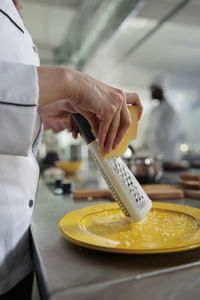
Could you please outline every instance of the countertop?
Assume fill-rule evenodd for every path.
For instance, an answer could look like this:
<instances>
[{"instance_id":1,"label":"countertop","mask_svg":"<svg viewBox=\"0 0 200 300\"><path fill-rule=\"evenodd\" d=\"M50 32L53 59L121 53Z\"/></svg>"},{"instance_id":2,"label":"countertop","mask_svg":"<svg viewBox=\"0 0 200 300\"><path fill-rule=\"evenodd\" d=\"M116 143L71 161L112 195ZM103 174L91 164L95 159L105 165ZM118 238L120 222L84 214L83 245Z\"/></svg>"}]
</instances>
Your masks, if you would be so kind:
<instances>
[{"instance_id":1,"label":"countertop","mask_svg":"<svg viewBox=\"0 0 200 300\"><path fill-rule=\"evenodd\" d=\"M31 230L32 236L33 261L42 300L66 300L70 299L77 300L102 300L119 299L128 300L132 299L137 300L160 300L199 299L200 291L200 249L189 251L169 254L151 255L132 255L105 253L80 247L72 244L65 240L61 235L58 228L58 222L64 215L73 210L102 203L106 203L110 200L81 201L79 200L74 200L72 196L61 195L56 197L49 188L41 181L39 185L35 211L32 220ZM200 208L200 200L186 198L181 200L172 200L169 202L186 205L189 205ZM165 174L162 183L175 183L180 173L169 172Z\"/></svg>"}]
</instances>

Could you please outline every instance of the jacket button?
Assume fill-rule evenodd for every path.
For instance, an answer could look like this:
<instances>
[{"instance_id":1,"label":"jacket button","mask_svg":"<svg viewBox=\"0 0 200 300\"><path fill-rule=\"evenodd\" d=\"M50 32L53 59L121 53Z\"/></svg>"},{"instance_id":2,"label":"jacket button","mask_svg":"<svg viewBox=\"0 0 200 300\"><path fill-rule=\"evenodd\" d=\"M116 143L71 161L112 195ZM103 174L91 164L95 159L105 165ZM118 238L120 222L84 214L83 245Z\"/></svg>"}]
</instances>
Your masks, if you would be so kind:
<instances>
[{"instance_id":1,"label":"jacket button","mask_svg":"<svg viewBox=\"0 0 200 300\"><path fill-rule=\"evenodd\" d=\"M33 49L35 53L37 53L37 49L35 45L33 45Z\"/></svg>"},{"instance_id":2,"label":"jacket button","mask_svg":"<svg viewBox=\"0 0 200 300\"><path fill-rule=\"evenodd\" d=\"M32 207L33 205L33 200L30 200L29 203L29 207Z\"/></svg>"}]
</instances>

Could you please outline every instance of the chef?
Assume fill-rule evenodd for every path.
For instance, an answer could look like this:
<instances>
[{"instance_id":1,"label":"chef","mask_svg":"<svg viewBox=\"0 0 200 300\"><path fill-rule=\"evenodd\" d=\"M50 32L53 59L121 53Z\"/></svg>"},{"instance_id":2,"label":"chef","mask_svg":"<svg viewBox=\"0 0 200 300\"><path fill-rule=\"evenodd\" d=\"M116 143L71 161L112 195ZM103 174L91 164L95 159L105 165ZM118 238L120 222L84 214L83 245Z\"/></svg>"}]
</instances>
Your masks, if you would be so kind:
<instances>
[{"instance_id":1,"label":"chef","mask_svg":"<svg viewBox=\"0 0 200 300\"><path fill-rule=\"evenodd\" d=\"M180 159L180 144L183 133L182 134L180 118L178 114L171 104L168 101L165 96L164 89L166 85L166 77L161 75L157 75L154 79L150 87L151 97L154 103L152 109L149 114L148 123L148 128L146 132L145 142L148 148L149 154L153 156L162 156L164 161L174 162L178 162Z\"/></svg>"},{"instance_id":2,"label":"chef","mask_svg":"<svg viewBox=\"0 0 200 300\"><path fill-rule=\"evenodd\" d=\"M138 97L135 93L126 94L119 90L104 84L83 73L68 68L58 67L39 67L39 61L36 48L29 34L24 26L23 22L12 0L0 0L0 7L0 130L0 254L0 299L16 299L17 295L22 300L29 299L30 293L27 282L30 282L30 275L32 271L32 263L29 248L29 229L35 203L39 172L36 156L42 134L42 124L39 112L45 125L46 119L50 125L58 131L67 127L76 138L78 132L70 117L70 113L79 112L88 119L99 140L99 145L102 153L107 152L116 147L129 126L131 122L126 103L137 105L142 113L142 106Z\"/></svg>"}]
</instances>

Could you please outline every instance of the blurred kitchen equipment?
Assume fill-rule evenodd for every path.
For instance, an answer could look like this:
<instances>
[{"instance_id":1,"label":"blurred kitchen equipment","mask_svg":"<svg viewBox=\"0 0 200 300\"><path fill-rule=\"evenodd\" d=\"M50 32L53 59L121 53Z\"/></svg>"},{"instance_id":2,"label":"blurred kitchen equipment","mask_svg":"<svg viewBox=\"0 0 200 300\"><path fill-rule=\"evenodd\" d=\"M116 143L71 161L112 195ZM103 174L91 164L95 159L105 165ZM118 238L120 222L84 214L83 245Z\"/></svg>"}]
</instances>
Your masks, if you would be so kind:
<instances>
[{"instance_id":1,"label":"blurred kitchen equipment","mask_svg":"<svg viewBox=\"0 0 200 300\"><path fill-rule=\"evenodd\" d=\"M73 174L77 173L80 169L82 165L82 162L80 161L56 161L55 163L56 167L60 168L62 170L67 174Z\"/></svg>"},{"instance_id":2,"label":"blurred kitchen equipment","mask_svg":"<svg viewBox=\"0 0 200 300\"><path fill-rule=\"evenodd\" d=\"M52 184L57 180L63 179L65 174L62 170L55 167L53 167L46 169L43 173L43 178L45 183L48 184Z\"/></svg>"},{"instance_id":3,"label":"blurred kitchen equipment","mask_svg":"<svg viewBox=\"0 0 200 300\"><path fill-rule=\"evenodd\" d=\"M144 218L149 211L152 204L150 200L139 184L136 179L132 173L128 168L121 158L117 157L109 159L104 159L101 155L98 143L94 134L88 122L82 115L78 114L72 114L72 118L76 123L81 133L87 144L91 154L95 162L106 182L112 193L114 198L118 203L126 217L130 218L131 222L137 222Z\"/></svg>"},{"instance_id":4,"label":"blurred kitchen equipment","mask_svg":"<svg viewBox=\"0 0 200 300\"><path fill-rule=\"evenodd\" d=\"M59 195L63 194L62 181L62 179L57 179L54 184L54 190L53 190L55 195Z\"/></svg>"},{"instance_id":5,"label":"blurred kitchen equipment","mask_svg":"<svg viewBox=\"0 0 200 300\"><path fill-rule=\"evenodd\" d=\"M162 160L158 157L147 157L149 156L143 157L135 157L131 156L133 157L127 159L123 158L126 163L132 172L141 184L151 183L158 182L161 178L163 174Z\"/></svg>"},{"instance_id":6,"label":"blurred kitchen equipment","mask_svg":"<svg viewBox=\"0 0 200 300\"><path fill-rule=\"evenodd\" d=\"M58 147L56 136L51 130L47 130L45 131L44 132L42 142L42 152L40 149L40 155L39 159L40 167L41 171L42 171L50 167L53 167L55 162L59 160Z\"/></svg>"},{"instance_id":7,"label":"blurred kitchen equipment","mask_svg":"<svg viewBox=\"0 0 200 300\"><path fill-rule=\"evenodd\" d=\"M180 175L180 179L188 181L198 181L200 184L200 175L195 173L184 173Z\"/></svg>"},{"instance_id":8,"label":"blurred kitchen equipment","mask_svg":"<svg viewBox=\"0 0 200 300\"><path fill-rule=\"evenodd\" d=\"M184 194L182 190L173 186L166 184L152 184L148 185L144 185L142 186L145 191L149 197L150 199L155 200L174 199L182 199L184 198Z\"/></svg>"},{"instance_id":9,"label":"blurred kitchen equipment","mask_svg":"<svg viewBox=\"0 0 200 300\"><path fill-rule=\"evenodd\" d=\"M109 189L86 189L82 190L82 189L80 190L75 190L74 193L74 199L87 199L100 198L113 199L112 194Z\"/></svg>"},{"instance_id":10,"label":"blurred kitchen equipment","mask_svg":"<svg viewBox=\"0 0 200 300\"><path fill-rule=\"evenodd\" d=\"M187 189L192 189L196 190L200 189L200 176L199 174L189 173L185 173L187 174L182 174L180 175L179 184L183 187Z\"/></svg>"},{"instance_id":11,"label":"blurred kitchen equipment","mask_svg":"<svg viewBox=\"0 0 200 300\"><path fill-rule=\"evenodd\" d=\"M62 183L63 193L64 194L69 194L73 193L74 189L74 182L70 180L64 179Z\"/></svg>"},{"instance_id":12,"label":"blurred kitchen equipment","mask_svg":"<svg viewBox=\"0 0 200 300\"><path fill-rule=\"evenodd\" d=\"M65 194L71 194L74 190L74 183L72 181L64 179L57 179L54 184L54 188L53 190L54 194L58 195Z\"/></svg>"},{"instance_id":13,"label":"blurred kitchen equipment","mask_svg":"<svg viewBox=\"0 0 200 300\"><path fill-rule=\"evenodd\" d=\"M179 162L170 162L168 161L164 162L163 166L165 171L180 171L189 169L190 165L190 163L188 161L184 160L183 160Z\"/></svg>"},{"instance_id":14,"label":"blurred kitchen equipment","mask_svg":"<svg viewBox=\"0 0 200 300\"><path fill-rule=\"evenodd\" d=\"M79 142L79 144L71 144L70 147L70 158L71 156L70 160L73 161L81 161L82 159L82 146Z\"/></svg>"},{"instance_id":15,"label":"blurred kitchen equipment","mask_svg":"<svg viewBox=\"0 0 200 300\"><path fill-rule=\"evenodd\" d=\"M187 196L191 198L200 199L200 190L186 189L184 189L184 193L186 197Z\"/></svg>"},{"instance_id":16,"label":"blurred kitchen equipment","mask_svg":"<svg viewBox=\"0 0 200 300\"><path fill-rule=\"evenodd\" d=\"M191 161L190 163L192 168L200 168L200 160L196 160L198 159Z\"/></svg>"},{"instance_id":17,"label":"blurred kitchen equipment","mask_svg":"<svg viewBox=\"0 0 200 300\"><path fill-rule=\"evenodd\" d=\"M122 157L125 162L137 179L141 184L153 183L158 182L161 178L163 174L163 162L161 157L159 156L155 157L145 156L137 157L135 154L134 148L131 144L130 146L129 144L128 149L131 150L127 158L126 152Z\"/></svg>"},{"instance_id":18,"label":"blurred kitchen equipment","mask_svg":"<svg viewBox=\"0 0 200 300\"><path fill-rule=\"evenodd\" d=\"M155 157L136 157L131 161L131 165L130 168L133 173L136 177L140 183L151 183L158 182L161 178L163 174L162 162L159 158Z\"/></svg>"},{"instance_id":19,"label":"blurred kitchen equipment","mask_svg":"<svg viewBox=\"0 0 200 300\"><path fill-rule=\"evenodd\" d=\"M43 157L45 158L40 160L40 170L42 171L46 170L46 169L54 166L55 162L59 160L59 159L58 155L56 151L50 151L48 152L47 152L45 157Z\"/></svg>"},{"instance_id":20,"label":"blurred kitchen equipment","mask_svg":"<svg viewBox=\"0 0 200 300\"><path fill-rule=\"evenodd\" d=\"M184 192L185 196L187 196L193 198L200 198L200 176L199 174L191 173L180 174L179 184L184 188Z\"/></svg>"},{"instance_id":21,"label":"blurred kitchen equipment","mask_svg":"<svg viewBox=\"0 0 200 300\"><path fill-rule=\"evenodd\" d=\"M167 184L152 184L148 185L143 185L142 187L148 196L151 200L155 200L174 199L181 199L185 196L184 195L183 191L180 189ZM113 199L111 192L107 189L85 189L83 190L75 190L74 193L74 199L81 199L100 198L105 198L109 200Z\"/></svg>"}]
</instances>

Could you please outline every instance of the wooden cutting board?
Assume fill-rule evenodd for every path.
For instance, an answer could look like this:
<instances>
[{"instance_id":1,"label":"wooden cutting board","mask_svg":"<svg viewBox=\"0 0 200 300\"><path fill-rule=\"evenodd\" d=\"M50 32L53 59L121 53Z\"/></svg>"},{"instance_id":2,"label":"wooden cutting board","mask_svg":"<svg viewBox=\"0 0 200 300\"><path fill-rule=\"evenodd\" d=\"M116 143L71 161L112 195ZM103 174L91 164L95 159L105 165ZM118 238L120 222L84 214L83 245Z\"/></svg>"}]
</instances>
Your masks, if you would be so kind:
<instances>
[{"instance_id":1,"label":"wooden cutting board","mask_svg":"<svg viewBox=\"0 0 200 300\"><path fill-rule=\"evenodd\" d=\"M198 174L191 173L187 173L185 174L181 174L179 180L179 184L185 189L200 190L200 175Z\"/></svg>"},{"instance_id":2,"label":"wooden cutting board","mask_svg":"<svg viewBox=\"0 0 200 300\"><path fill-rule=\"evenodd\" d=\"M81 190L75 190L74 193L74 199L78 199L93 198L106 198L111 199L113 198L111 193L110 190L106 189L85 189Z\"/></svg>"},{"instance_id":3,"label":"wooden cutting board","mask_svg":"<svg viewBox=\"0 0 200 300\"><path fill-rule=\"evenodd\" d=\"M145 192L146 192L150 199L154 200L175 199L181 199L185 196L184 195L183 191L170 185L160 184L155 184L151 185L144 185L142 186ZM75 199L94 198L104 198L113 199L111 192L107 189L101 190L103 189L89 189L85 190L76 190L74 193L74 197Z\"/></svg>"},{"instance_id":4,"label":"wooden cutting board","mask_svg":"<svg viewBox=\"0 0 200 300\"><path fill-rule=\"evenodd\" d=\"M182 190L173 186L165 184L152 184L148 185L144 185L142 186L145 192L146 192L150 199L154 200L161 199L159 200L170 199L180 199L184 198L184 194Z\"/></svg>"},{"instance_id":5,"label":"wooden cutting board","mask_svg":"<svg viewBox=\"0 0 200 300\"><path fill-rule=\"evenodd\" d=\"M184 189L184 193L186 197L187 196L191 198L200 199L200 190L186 189Z\"/></svg>"}]
</instances>

